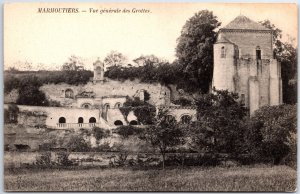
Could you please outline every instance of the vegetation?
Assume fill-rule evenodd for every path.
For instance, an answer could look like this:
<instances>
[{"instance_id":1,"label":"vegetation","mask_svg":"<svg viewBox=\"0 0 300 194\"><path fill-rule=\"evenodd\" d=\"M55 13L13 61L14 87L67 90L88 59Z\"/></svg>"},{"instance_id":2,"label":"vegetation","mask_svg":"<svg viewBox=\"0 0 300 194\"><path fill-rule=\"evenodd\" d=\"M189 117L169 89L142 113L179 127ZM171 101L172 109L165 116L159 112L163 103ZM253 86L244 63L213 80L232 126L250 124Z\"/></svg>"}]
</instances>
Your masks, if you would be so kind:
<instances>
[{"instance_id":1,"label":"vegetation","mask_svg":"<svg viewBox=\"0 0 300 194\"><path fill-rule=\"evenodd\" d=\"M220 90L220 91L215 89L213 93L203 95L198 98L196 102L197 106L197 122L193 123L190 128L191 136L192 140L192 145L195 149L199 151L203 151L211 153L226 153L234 155L241 153L241 147L243 144L243 129L242 125L243 120L246 115L246 109L242 105L237 102L238 98L237 94L226 91Z\"/></svg>"},{"instance_id":2,"label":"vegetation","mask_svg":"<svg viewBox=\"0 0 300 194\"><path fill-rule=\"evenodd\" d=\"M125 56L123 54L116 51L112 51L105 57L104 62L104 63L106 67L115 66L124 66L126 64L127 60Z\"/></svg>"},{"instance_id":3,"label":"vegetation","mask_svg":"<svg viewBox=\"0 0 300 194\"><path fill-rule=\"evenodd\" d=\"M39 90L39 88L42 84L38 81L37 77L29 77L27 78L22 80L19 85L19 95L17 100L17 104L24 105L43 106L48 106L49 104L49 102L43 92Z\"/></svg>"},{"instance_id":4,"label":"vegetation","mask_svg":"<svg viewBox=\"0 0 300 194\"><path fill-rule=\"evenodd\" d=\"M130 125L126 126L121 126L113 130L122 137L124 138L128 138L130 136L134 135L139 136L144 130L140 128L133 126Z\"/></svg>"},{"instance_id":5,"label":"vegetation","mask_svg":"<svg viewBox=\"0 0 300 194\"><path fill-rule=\"evenodd\" d=\"M127 119L129 112L133 111L135 116L137 117L138 123L145 125L150 125L154 123L154 118L156 114L156 110L155 106L150 104L147 102L143 101L138 98L134 98L134 99L128 97L122 107L120 107L120 110L124 116L126 121L128 122Z\"/></svg>"},{"instance_id":6,"label":"vegetation","mask_svg":"<svg viewBox=\"0 0 300 194\"><path fill-rule=\"evenodd\" d=\"M177 145L180 145L184 143L184 133L182 130L182 128L178 127L177 123L174 117L170 118L169 116L168 118L167 112L163 110L159 110L158 115L157 115L155 124L146 129L142 135L141 133L141 138L146 140L147 142L151 143L152 146L157 147L160 151L162 157L162 161L163 169L165 168L165 155L168 149Z\"/></svg>"},{"instance_id":7,"label":"vegetation","mask_svg":"<svg viewBox=\"0 0 300 194\"><path fill-rule=\"evenodd\" d=\"M131 192L136 191L175 191L179 192L194 191L223 191L228 191L232 192L236 191L261 192L265 191L272 192L295 192L297 171L285 166L266 167L268 166L255 166L253 167L239 167L225 168L221 167L205 168L192 167L192 168L183 169L149 170L135 170L119 168L107 169L96 169L98 168L76 170L62 169L57 170L53 169L40 171L41 170L22 170L12 173L5 171L4 180L4 187L5 191L73 191L127 191Z\"/></svg>"},{"instance_id":8,"label":"vegetation","mask_svg":"<svg viewBox=\"0 0 300 194\"><path fill-rule=\"evenodd\" d=\"M53 83L54 84L65 83L73 85L86 84L90 79L93 75L93 72L84 70L82 71L75 71L71 70L69 71L37 71L39 72L31 71L26 72L14 73L6 72L4 78L4 89L5 93L9 93L11 90L16 89L20 89L24 85L23 82L27 82L25 81L33 78L31 77L35 77L35 79L36 83L40 86L44 84L49 84Z\"/></svg>"},{"instance_id":9,"label":"vegetation","mask_svg":"<svg viewBox=\"0 0 300 194\"><path fill-rule=\"evenodd\" d=\"M296 128L297 119L297 115L296 106L288 105L281 105L277 106L266 106L256 111L254 115L250 120L247 127L246 135L247 145L249 146L248 150L257 162L265 161L270 162L274 164L278 164L290 153L294 151L295 153L296 145L296 141L292 135L296 134L297 126ZM295 158L291 160L295 160Z\"/></svg>"},{"instance_id":10,"label":"vegetation","mask_svg":"<svg viewBox=\"0 0 300 194\"><path fill-rule=\"evenodd\" d=\"M66 147L69 151L74 152L83 152L90 151L91 146L86 142L82 136L77 135L73 135L69 140L66 145Z\"/></svg>"},{"instance_id":11,"label":"vegetation","mask_svg":"<svg viewBox=\"0 0 300 194\"><path fill-rule=\"evenodd\" d=\"M12 104L8 106L8 109L4 109L4 123L17 123L18 121L19 108L16 106L18 105Z\"/></svg>"},{"instance_id":12,"label":"vegetation","mask_svg":"<svg viewBox=\"0 0 300 194\"><path fill-rule=\"evenodd\" d=\"M176 50L176 54L178 58L179 63L183 65L183 72L182 72L185 77L186 84L189 85L191 90L197 89L198 91L200 88L203 93L207 93L209 90L209 84L212 80L213 70L213 45L215 41L217 33L215 29L219 27L221 23L218 21L216 16L214 16L212 12L207 10L203 10L198 12L186 22L181 31Z\"/></svg>"}]
</instances>

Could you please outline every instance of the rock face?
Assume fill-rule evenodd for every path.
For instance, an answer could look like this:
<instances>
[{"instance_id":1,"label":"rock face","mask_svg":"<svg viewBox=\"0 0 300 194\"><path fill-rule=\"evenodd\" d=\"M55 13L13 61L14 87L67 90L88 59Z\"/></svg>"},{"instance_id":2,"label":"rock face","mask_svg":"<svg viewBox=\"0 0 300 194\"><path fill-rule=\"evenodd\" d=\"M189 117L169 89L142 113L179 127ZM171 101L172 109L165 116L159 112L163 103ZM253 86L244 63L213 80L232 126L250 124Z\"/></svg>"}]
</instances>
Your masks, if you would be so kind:
<instances>
[{"instance_id":1,"label":"rock face","mask_svg":"<svg viewBox=\"0 0 300 194\"><path fill-rule=\"evenodd\" d=\"M239 16L223 28L220 29L217 41L214 45L214 66L213 81L212 85L217 89L228 90L239 94L241 103L245 104L250 110L250 114L251 114L260 107L267 105L278 105L282 103L282 89L281 68L281 64L274 58L273 54L272 31L244 16Z\"/></svg>"}]
</instances>

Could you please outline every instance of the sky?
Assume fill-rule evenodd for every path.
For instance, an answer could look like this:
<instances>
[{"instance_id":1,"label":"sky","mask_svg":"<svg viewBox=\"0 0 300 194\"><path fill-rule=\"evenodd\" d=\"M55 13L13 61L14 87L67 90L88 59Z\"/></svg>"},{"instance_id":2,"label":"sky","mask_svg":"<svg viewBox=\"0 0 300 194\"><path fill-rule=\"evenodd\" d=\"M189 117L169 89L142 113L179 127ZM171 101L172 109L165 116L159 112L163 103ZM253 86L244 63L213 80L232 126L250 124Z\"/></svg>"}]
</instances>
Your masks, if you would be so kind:
<instances>
[{"instance_id":1,"label":"sky","mask_svg":"<svg viewBox=\"0 0 300 194\"><path fill-rule=\"evenodd\" d=\"M218 19L222 23L221 27L227 24L240 14L244 15L255 21L260 21L268 19L277 27L283 31L284 37L284 41L290 39L286 34L293 38L297 38L298 25L297 4L257 4L253 3L249 4L199 3L167 3L9 3L4 5L4 68L15 67L22 69L30 67L33 71L37 69L42 65L43 68L52 69L59 68L72 55L80 57L85 64L85 69L92 69L94 61L99 57L102 61L109 52L113 50L120 52L126 56L129 62L134 59L142 55L149 55L153 54L161 58L172 62L176 57L175 55L176 41L180 34L182 28L186 21L198 11L205 9L212 11ZM79 13L38 13L38 8L78 8ZM121 13L99 13L102 9L120 9ZM133 9L145 10L149 13L133 13ZM98 9L98 13L94 13L90 13L90 7L94 10ZM131 13L122 13L123 9L131 10Z\"/></svg>"}]
</instances>

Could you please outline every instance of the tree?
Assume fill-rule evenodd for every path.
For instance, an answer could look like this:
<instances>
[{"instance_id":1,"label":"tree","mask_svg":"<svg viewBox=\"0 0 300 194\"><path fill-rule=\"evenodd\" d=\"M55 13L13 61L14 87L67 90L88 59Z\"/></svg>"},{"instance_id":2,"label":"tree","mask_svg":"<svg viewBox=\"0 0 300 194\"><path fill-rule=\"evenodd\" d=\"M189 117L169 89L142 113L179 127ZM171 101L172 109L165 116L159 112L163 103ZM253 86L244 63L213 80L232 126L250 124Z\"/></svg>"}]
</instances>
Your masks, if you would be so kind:
<instances>
[{"instance_id":1,"label":"tree","mask_svg":"<svg viewBox=\"0 0 300 194\"><path fill-rule=\"evenodd\" d=\"M144 133L141 134L140 138L145 140L150 143L153 147L157 147L159 150L162 157L163 163L162 161L163 169L165 168L165 156L168 149L173 147L177 145L182 145L184 142L184 134L182 128L178 127L176 120L172 116L172 118L168 117L167 112L168 111L163 110L159 110L156 120L155 124L146 129Z\"/></svg>"},{"instance_id":2,"label":"tree","mask_svg":"<svg viewBox=\"0 0 300 194\"><path fill-rule=\"evenodd\" d=\"M81 58L74 55L71 55L66 63L63 64L62 69L64 71L73 71L84 70L84 63L83 63Z\"/></svg>"},{"instance_id":3,"label":"tree","mask_svg":"<svg viewBox=\"0 0 300 194\"><path fill-rule=\"evenodd\" d=\"M128 97L122 107L120 107L120 111L121 111L125 118L126 121L127 119L127 117L130 111L133 111L134 115L136 116L139 123L145 125L153 124L155 119L156 110L155 106L152 105L147 102L143 101L138 98L134 98L134 99Z\"/></svg>"},{"instance_id":4,"label":"tree","mask_svg":"<svg viewBox=\"0 0 300 194\"><path fill-rule=\"evenodd\" d=\"M242 147L243 143L243 132L242 123L247 113L246 108L237 102L238 96L237 94L230 92L226 90L214 90L213 93L201 95L196 101L197 109L197 122L193 123L190 129L190 134L192 141L192 147L199 151L203 151L214 154L219 153L227 153L234 157L241 152Z\"/></svg>"},{"instance_id":5,"label":"tree","mask_svg":"<svg viewBox=\"0 0 300 194\"><path fill-rule=\"evenodd\" d=\"M42 84L38 79L38 78L34 76L32 77L26 77L21 83L20 81L19 91L19 95L17 100L17 104L23 105L42 106L48 106L49 104L49 102L46 97L45 93L39 90L39 88Z\"/></svg>"},{"instance_id":6,"label":"tree","mask_svg":"<svg viewBox=\"0 0 300 194\"><path fill-rule=\"evenodd\" d=\"M248 125L246 133L245 133L249 152L253 155L256 160L263 160L265 159L270 161L274 164L279 164L282 159L290 152L294 149L292 134L296 134L297 128L297 113L295 105L281 105L277 106L266 106L259 109L255 112L250 121Z\"/></svg>"},{"instance_id":7,"label":"tree","mask_svg":"<svg viewBox=\"0 0 300 194\"><path fill-rule=\"evenodd\" d=\"M106 57L105 56L104 63L106 67L115 66L122 66L126 65L127 59L122 53L116 51L111 51Z\"/></svg>"},{"instance_id":8,"label":"tree","mask_svg":"<svg viewBox=\"0 0 300 194\"><path fill-rule=\"evenodd\" d=\"M209 91L209 85L212 80L213 68L213 45L215 41L216 37L216 33L215 29L222 23L218 22L216 15L215 17L212 12L207 10L203 10L198 12L186 22L182 29L181 34L177 41L176 56L178 57L179 63L183 64L184 68L184 75L186 80L189 87L188 90L200 90L205 93Z\"/></svg>"},{"instance_id":9,"label":"tree","mask_svg":"<svg viewBox=\"0 0 300 194\"><path fill-rule=\"evenodd\" d=\"M259 22L262 24L262 25L272 30L273 30L273 42L274 54L277 59L281 62L281 71L282 81L283 97L283 101L284 103L293 104L297 103L297 50L298 49L293 46L292 42L282 42L281 37L282 39L282 31L279 29L273 24L268 20L267 20Z\"/></svg>"},{"instance_id":10,"label":"tree","mask_svg":"<svg viewBox=\"0 0 300 194\"><path fill-rule=\"evenodd\" d=\"M90 151L91 148L89 144L85 141L83 137L78 135L72 135L66 144L66 147L69 151L74 152L85 152Z\"/></svg>"},{"instance_id":11,"label":"tree","mask_svg":"<svg viewBox=\"0 0 300 194\"><path fill-rule=\"evenodd\" d=\"M136 63L140 66L144 66L148 61L149 64L149 62L155 65L158 65L156 64L167 62L164 60L159 58L154 55L141 55L141 56L133 60Z\"/></svg>"}]
</instances>

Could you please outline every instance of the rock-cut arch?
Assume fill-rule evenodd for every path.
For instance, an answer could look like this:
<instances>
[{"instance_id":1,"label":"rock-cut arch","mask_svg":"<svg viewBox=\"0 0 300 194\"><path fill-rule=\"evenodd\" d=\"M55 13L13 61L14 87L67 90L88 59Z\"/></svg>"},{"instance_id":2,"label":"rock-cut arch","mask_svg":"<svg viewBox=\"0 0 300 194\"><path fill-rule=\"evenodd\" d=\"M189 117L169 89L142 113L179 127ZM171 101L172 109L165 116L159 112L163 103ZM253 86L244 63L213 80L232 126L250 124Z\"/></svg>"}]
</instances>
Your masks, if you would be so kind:
<instances>
[{"instance_id":1,"label":"rock-cut arch","mask_svg":"<svg viewBox=\"0 0 300 194\"><path fill-rule=\"evenodd\" d=\"M119 120L116 120L114 123L114 125L118 126L122 126L123 124L123 122Z\"/></svg>"},{"instance_id":2,"label":"rock-cut arch","mask_svg":"<svg viewBox=\"0 0 300 194\"><path fill-rule=\"evenodd\" d=\"M59 119L59 123L66 123L66 121L65 117L60 117Z\"/></svg>"}]
</instances>

